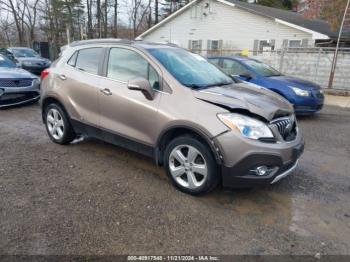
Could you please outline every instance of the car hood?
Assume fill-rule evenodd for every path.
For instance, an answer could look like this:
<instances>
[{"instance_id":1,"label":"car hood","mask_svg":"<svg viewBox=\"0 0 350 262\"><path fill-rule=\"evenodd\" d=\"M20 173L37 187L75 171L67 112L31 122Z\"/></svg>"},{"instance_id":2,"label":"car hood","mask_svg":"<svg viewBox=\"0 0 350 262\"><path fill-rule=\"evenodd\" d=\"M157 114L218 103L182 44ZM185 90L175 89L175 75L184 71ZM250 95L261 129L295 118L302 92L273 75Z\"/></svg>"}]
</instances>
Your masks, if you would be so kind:
<instances>
[{"instance_id":1,"label":"car hood","mask_svg":"<svg viewBox=\"0 0 350 262\"><path fill-rule=\"evenodd\" d=\"M305 90L319 90L320 88L320 86L313 82L295 77L287 76L271 76L273 77L268 77L268 79L278 83L279 84L283 84L289 86L297 87L302 89Z\"/></svg>"},{"instance_id":2,"label":"car hood","mask_svg":"<svg viewBox=\"0 0 350 262\"><path fill-rule=\"evenodd\" d=\"M10 79L15 78L13 79L30 78L36 78L38 77L34 75L27 71L20 68L10 68L0 67L0 79Z\"/></svg>"},{"instance_id":3,"label":"car hood","mask_svg":"<svg viewBox=\"0 0 350 262\"><path fill-rule=\"evenodd\" d=\"M24 62L28 61L36 63L50 63L50 60L46 59L47 58L37 57L16 57L16 59L20 62Z\"/></svg>"},{"instance_id":4,"label":"car hood","mask_svg":"<svg viewBox=\"0 0 350 262\"><path fill-rule=\"evenodd\" d=\"M266 89L253 87L243 83L220 87L215 87L204 89L205 90L194 91L194 96L199 99L228 109L242 111L240 110L248 111L253 114L258 115L269 121L277 117L280 117L292 114L294 112L293 107L289 102L279 95Z\"/></svg>"}]
</instances>

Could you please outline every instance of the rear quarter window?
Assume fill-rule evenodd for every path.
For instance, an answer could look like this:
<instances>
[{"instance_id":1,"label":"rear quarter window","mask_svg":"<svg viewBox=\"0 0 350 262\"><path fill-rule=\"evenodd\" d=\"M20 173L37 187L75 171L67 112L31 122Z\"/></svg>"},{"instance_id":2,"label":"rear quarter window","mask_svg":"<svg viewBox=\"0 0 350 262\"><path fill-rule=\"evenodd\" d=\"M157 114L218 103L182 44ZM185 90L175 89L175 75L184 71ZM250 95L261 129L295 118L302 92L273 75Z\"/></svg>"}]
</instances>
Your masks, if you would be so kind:
<instances>
[{"instance_id":1,"label":"rear quarter window","mask_svg":"<svg viewBox=\"0 0 350 262\"><path fill-rule=\"evenodd\" d=\"M88 48L77 51L77 55L75 63L75 67L80 70L86 72L93 74L98 74L99 62L100 58L102 54L102 48L98 47L96 48ZM74 59L74 53L68 63L69 65L69 62L73 63Z\"/></svg>"}]
</instances>

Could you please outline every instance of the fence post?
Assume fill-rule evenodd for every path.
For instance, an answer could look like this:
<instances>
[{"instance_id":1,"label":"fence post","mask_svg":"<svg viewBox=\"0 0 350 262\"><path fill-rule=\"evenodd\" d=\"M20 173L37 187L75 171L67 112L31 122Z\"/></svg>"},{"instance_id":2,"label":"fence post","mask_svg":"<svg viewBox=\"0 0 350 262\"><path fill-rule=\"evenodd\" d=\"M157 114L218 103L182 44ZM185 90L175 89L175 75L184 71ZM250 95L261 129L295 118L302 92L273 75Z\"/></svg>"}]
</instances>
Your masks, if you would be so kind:
<instances>
[{"instance_id":1,"label":"fence post","mask_svg":"<svg viewBox=\"0 0 350 262\"><path fill-rule=\"evenodd\" d=\"M321 47L319 47L318 50L318 55L316 64L315 69L315 76L314 81L317 82L318 76L318 69L320 61L321 51Z\"/></svg>"},{"instance_id":2,"label":"fence post","mask_svg":"<svg viewBox=\"0 0 350 262\"><path fill-rule=\"evenodd\" d=\"M280 63L279 67L279 71L282 72L284 59L285 50L284 46L281 50Z\"/></svg>"}]
</instances>

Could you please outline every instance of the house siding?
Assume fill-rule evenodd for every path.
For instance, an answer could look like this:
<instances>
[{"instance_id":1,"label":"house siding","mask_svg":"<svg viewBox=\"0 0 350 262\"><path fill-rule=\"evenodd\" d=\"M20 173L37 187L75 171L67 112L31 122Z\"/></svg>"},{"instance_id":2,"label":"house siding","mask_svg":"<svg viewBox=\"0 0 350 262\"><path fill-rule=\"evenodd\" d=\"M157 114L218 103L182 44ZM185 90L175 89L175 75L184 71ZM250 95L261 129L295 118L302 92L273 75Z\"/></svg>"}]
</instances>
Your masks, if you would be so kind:
<instances>
[{"instance_id":1,"label":"house siding","mask_svg":"<svg viewBox=\"0 0 350 262\"><path fill-rule=\"evenodd\" d=\"M202 49L207 49L208 40L222 40L222 49L239 50L247 49L253 50L255 40L274 40L275 45L275 49L281 49L284 40L302 40L310 46L314 46L314 41L311 34L293 28L276 22L275 20L251 13L242 9L224 4L214 0L200 1L169 21L149 33L143 37L143 40L157 42L167 42L176 44L184 48L189 48L189 40L201 40L202 44ZM205 7L208 2L210 7ZM207 15L203 15L204 11Z\"/></svg>"}]
</instances>

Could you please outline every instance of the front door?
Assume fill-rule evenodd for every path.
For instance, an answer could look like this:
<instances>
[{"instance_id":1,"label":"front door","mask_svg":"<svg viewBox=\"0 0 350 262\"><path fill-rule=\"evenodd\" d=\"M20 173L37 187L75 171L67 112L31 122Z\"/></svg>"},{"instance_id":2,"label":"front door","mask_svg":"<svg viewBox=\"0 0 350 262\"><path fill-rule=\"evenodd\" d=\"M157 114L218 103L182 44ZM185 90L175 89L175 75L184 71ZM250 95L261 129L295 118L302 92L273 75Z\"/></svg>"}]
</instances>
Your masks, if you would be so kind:
<instances>
[{"instance_id":1,"label":"front door","mask_svg":"<svg viewBox=\"0 0 350 262\"><path fill-rule=\"evenodd\" d=\"M155 143L155 133L157 122L158 108L162 93L158 92L160 88L161 78L160 69L155 69L156 65L152 64L147 60L146 56L137 50L126 47L116 47L110 49L107 60L106 77L101 80L100 88L101 124L102 128L118 136L123 143L127 143L128 140L140 142L142 144L152 147ZM127 84L128 80L132 79L138 77L144 77L149 81L152 87L156 90L154 99L148 100L142 92L128 89ZM116 143L115 140L110 142Z\"/></svg>"}]
</instances>

